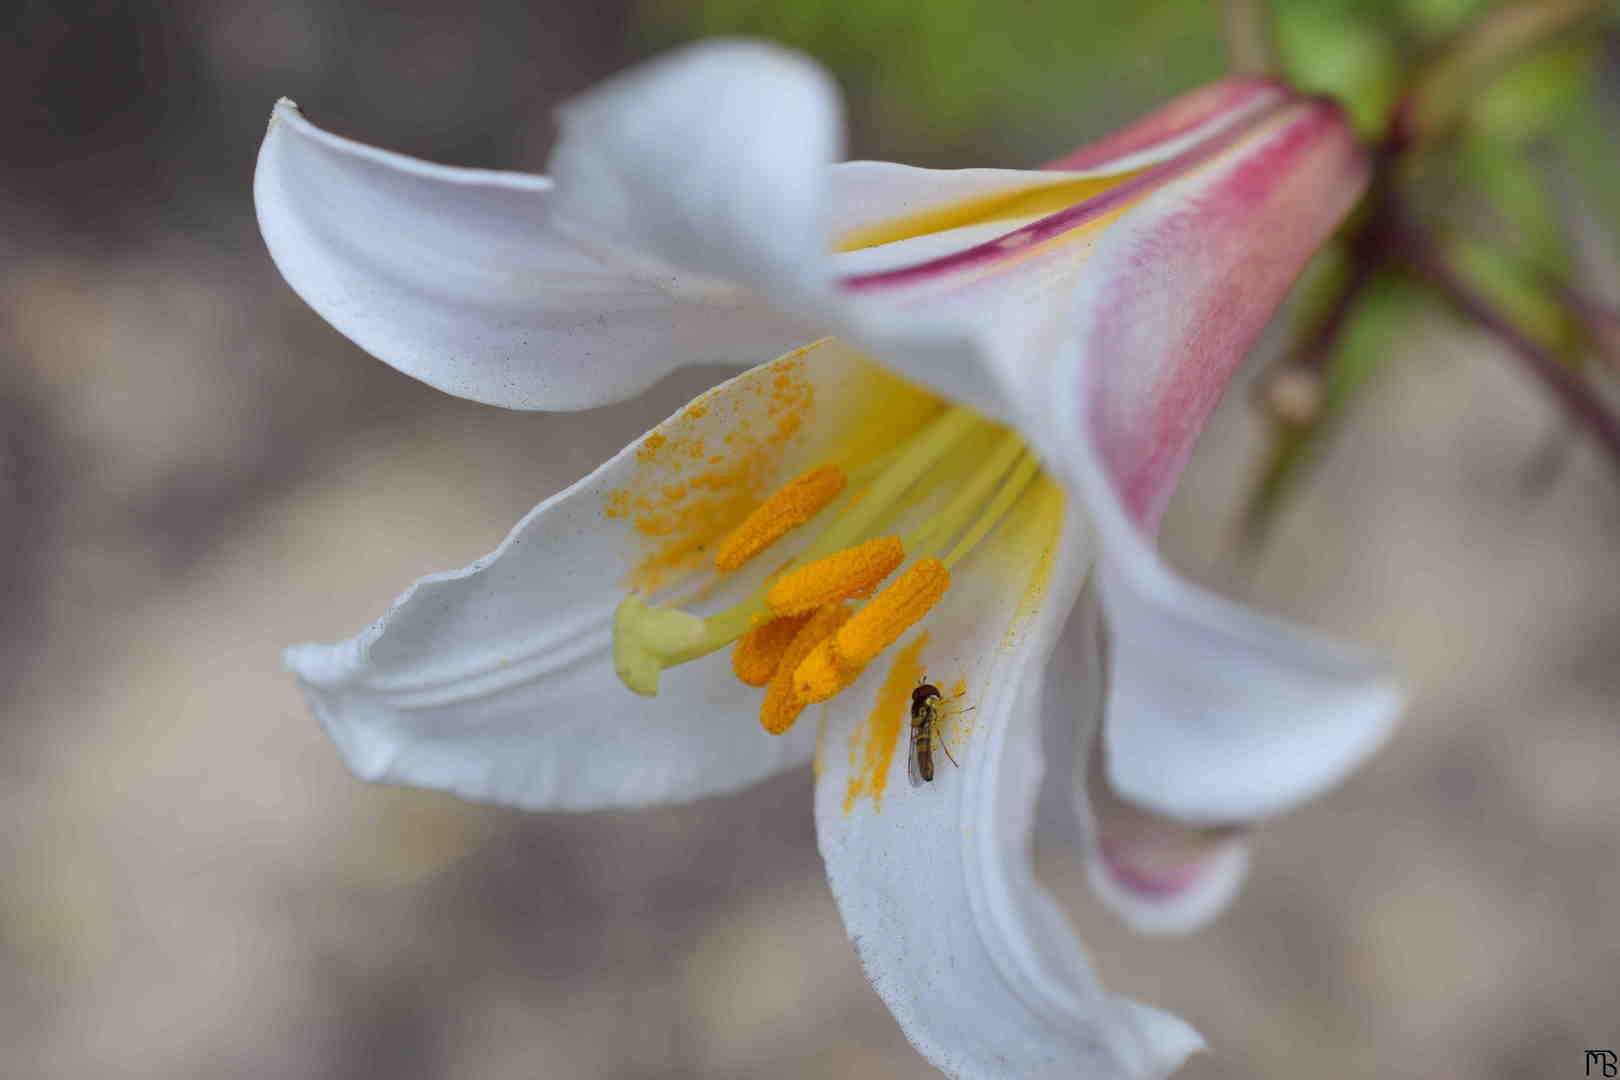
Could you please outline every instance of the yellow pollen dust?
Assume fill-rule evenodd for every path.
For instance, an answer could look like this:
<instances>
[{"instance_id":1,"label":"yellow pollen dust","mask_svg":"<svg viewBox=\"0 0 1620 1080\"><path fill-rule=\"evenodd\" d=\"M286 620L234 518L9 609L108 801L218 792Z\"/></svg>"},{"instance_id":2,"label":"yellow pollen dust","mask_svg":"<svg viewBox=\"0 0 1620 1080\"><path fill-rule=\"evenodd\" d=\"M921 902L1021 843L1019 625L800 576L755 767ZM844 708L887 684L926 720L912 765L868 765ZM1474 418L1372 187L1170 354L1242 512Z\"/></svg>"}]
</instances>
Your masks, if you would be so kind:
<instances>
[{"instance_id":1,"label":"yellow pollen dust","mask_svg":"<svg viewBox=\"0 0 1620 1080\"><path fill-rule=\"evenodd\" d=\"M848 750L850 770L842 810L849 814L862 796L871 796L874 811L880 810L894 753L900 742L900 729L908 715L911 694L924 675L920 655L928 640L927 632L923 631L899 652L876 697L864 723L851 733Z\"/></svg>"},{"instance_id":2,"label":"yellow pollen dust","mask_svg":"<svg viewBox=\"0 0 1620 1080\"><path fill-rule=\"evenodd\" d=\"M748 632L738 639L732 655L733 674L746 686L765 687L780 667L781 661L800 629L810 620L812 612L799 615L778 617Z\"/></svg>"},{"instance_id":3,"label":"yellow pollen dust","mask_svg":"<svg viewBox=\"0 0 1620 1080\"><path fill-rule=\"evenodd\" d=\"M634 451L635 466L623 485L604 492L602 514L623 524L637 544L626 585L650 597L699 573L713 579L713 555L722 541L781 484L783 461L796 443L798 427L817 415L816 387L807 370L814 345L788 354L703 396L648 435Z\"/></svg>"},{"instance_id":4,"label":"yellow pollen dust","mask_svg":"<svg viewBox=\"0 0 1620 1080\"><path fill-rule=\"evenodd\" d=\"M950 586L950 572L939 559L929 558L918 561L846 622L826 644L809 655L793 670L794 690L798 697L810 703L827 700L851 683L856 675L932 609Z\"/></svg>"},{"instance_id":5,"label":"yellow pollen dust","mask_svg":"<svg viewBox=\"0 0 1620 1080\"><path fill-rule=\"evenodd\" d=\"M808 521L842 492L846 482L845 472L839 467L831 464L817 467L797 477L772 495L741 522L723 541L714 556L714 565L721 573L737 570L788 532Z\"/></svg>"},{"instance_id":6,"label":"yellow pollen dust","mask_svg":"<svg viewBox=\"0 0 1620 1080\"><path fill-rule=\"evenodd\" d=\"M808 655L845 625L851 614L843 605L828 605L815 611L799 630L780 658L779 666L769 683L760 713L761 724L770 734L781 734L789 729L809 702L802 700L795 691L794 672Z\"/></svg>"},{"instance_id":7,"label":"yellow pollen dust","mask_svg":"<svg viewBox=\"0 0 1620 1080\"><path fill-rule=\"evenodd\" d=\"M783 615L799 614L846 599L866 597L905 560L904 546L898 537L886 536L872 539L819 560L785 575L771 586L766 597L767 603L773 612Z\"/></svg>"},{"instance_id":8,"label":"yellow pollen dust","mask_svg":"<svg viewBox=\"0 0 1620 1080\"><path fill-rule=\"evenodd\" d=\"M952 583L952 571L1019 505L1040 469L1020 438L960 405L913 416L898 439L865 443L861 454L838 442L839 463L809 469L759 502L771 456L761 451L727 473L681 473L681 462L705 452L695 435L644 451L666 466L657 481L612 494L606 513L633 516L634 528L643 535L669 535L680 544L658 554L657 564L703 552L722 575L741 568L790 532L824 514L830 516L810 543L722 610L702 617L646 600L661 581L649 581L622 601L614 617L614 663L623 683L639 694L656 694L661 671L698 660L734 643L731 668L743 684L766 689L758 716L767 733L785 733L805 708L841 693L937 605ZM703 503L702 529L687 528L686 511L658 502L713 491L724 514ZM718 577L683 597L686 604L703 603L724 578ZM787 396L795 387L786 367L774 380ZM783 400L783 424L796 415L798 396ZM865 601L858 612L847 601ZM725 435L728 446L740 428Z\"/></svg>"}]
</instances>

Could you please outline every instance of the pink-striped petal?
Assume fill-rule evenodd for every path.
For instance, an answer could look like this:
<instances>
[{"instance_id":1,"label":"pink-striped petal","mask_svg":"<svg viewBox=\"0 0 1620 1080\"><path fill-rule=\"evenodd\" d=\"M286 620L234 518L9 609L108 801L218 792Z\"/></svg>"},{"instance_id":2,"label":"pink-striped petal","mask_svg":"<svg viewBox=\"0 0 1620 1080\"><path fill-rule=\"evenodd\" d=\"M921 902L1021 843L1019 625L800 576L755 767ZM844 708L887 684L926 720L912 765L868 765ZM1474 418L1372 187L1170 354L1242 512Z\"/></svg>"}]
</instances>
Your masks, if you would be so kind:
<instances>
[{"instance_id":1,"label":"pink-striped petal","mask_svg":"<svg viewBox=\"0 0 1620 1080\"><path fill-rule=\"evenodd\" d=\"M1278 108L1250 108L1238 116L1223 116L1218 124L1212 123L1196 140L1185 134L1177 141L1186 145L1157 163L1143 165L1140 172L1123 176L1115 185L1085 200L952 253L891 270L848 277L842 282L845 291L860 293L934 282L947 275L991 269L998 263L1018 263L1029 250L1062 242L1064 238L1087 226L1099 224L1128 211L1159 188L1213 160L1274 118Z\"/></svg>"},{"instance_id":2,"label":"pink-striped petal","mask_svg":"<svg viewBox=\"0 0 1620 1080\"><path fill-rule=\"evenodd\" d=\"M835 896L866 973L915 1047L948 1075L968 1080L1081 1076L1098 1080L1142 1080L1166 1076L1203 1043L1194 1031L1174 1017L1106 990L1062 911L1036 879L1029 849L1043 770L1042 669L1080 587L1089 555L1083 520L1070 514L1036 610L1024 610L1030 593L1017 574L1035 570L1012 555L1028 543L1016 521L997 531L973 557L991 563L961 576L913 646L916 657L879 664L825 707L817 776L816 818L819 843ZM937 737L955 748L953 765L939 760L933 783L905 785L910 740L901 702L886 693L897 682L902 699L914 683L913 663L947 684L964 672L965 697L975 711L944 722ZM889 756L881 787L865 771L874 747Z\"/></svg>"},{"instance_id":3,"label":"pink-striped petal","mask_svg":"<svg viewBox=\"0 0 1620 1080\"><path fill-rule=\"evenodd\" d=\"M1211 827L1189 826L1140 809L1117 798L1099 772L1091 777L1089 810L1096 828L1086 858L1087 877L1095 893L1139 933L1185 933L1199 928L1221 913L1237 894L1247 874L1250 858L1248 832L1236 826Z\"/></svg>"},{"instance_id":4,"label":"pink-striped petal","mask_svg":"<svg viewBox=\"0 0 1620 1080\"><path fill-rule=\"evenodd\" d=\"M1122 129L1099 138L1049 163L1045 168L1062 170L1128 167L1138 161L1177 152L1195 140L1205 138L1226 125L1242 121L1255 110L1264 109L1292 97L1290 90L1270 79L1237 77L1222 80L1182 95Z\"/></svg>"},{"instance_id":5,"label":"pink-striped petal","mask_svg":"<svg viewBox=\"0 0 1620 1080\"><path fill-rule=\"evenodd\" d=\"M1074 298L1073 353L1055 367L1049 440L1073 448L1053 463L1086 497L1101 539L1099 587L1112 645L1105 736L1107 774L1115 790L1132 802L1182 820L1207 824L1241 823L1284 810L1341 778L1384 738L1401 701L1387 667L1372 657L1250 611L1179 579L1159 559L1149 543L1196 438L1231 374L1310 255L1347 211L1365 180L1364 160L1336 108L1315 101L1294 106L1259 136L1163 187L1099 239Z\"/></svg>"},{"instance_id":6,"label":"pink-striped petal","mask_svg":"<svg viewBox=\"0 0 1620 1080\"><path fill-rule=\"evenodd\" d=\"M479 363L457 370L456 392L517 405L561 400L529 391L551 379L592 400L592 330L539 320L547 348L513 359L513 337L485 340L513 310L485 311L463 225L503 256L489 283L503 299L525 284L522 236L542 232L563 269L585 259L693 307L721 301L776 325L813 324L860 346L923 384L1016 426L1067 490L1071 523L1090 518L1100 545L1099 586L1113 644L1103 748L1109 785L1131 804L1193 824L1223 826L1277 811L1339 777L1386 731L1397 699L1381 666L1190 587L1161 564L1149 542L1195 437L1230 374L1308 255L1336 225L1364 181L1364 163L1337 111L1264 82L1219 83L1037 173L940 174L865 163L836 168L837 108L824 77L799 58L762 46L728 42L680 53L586 95L565 111L554 184L462 175L313 137L282 143L358 179L344 205L379 229L425 204L469 213L429 223L427 248L410 235L390 244L321 216L303 188L286 190L306 281L339 280L321 310L341 326L384 327L435 286L420 257L449 251L467 273L428 319L398 332L384 359L473 356ZM915 851L920 874L952 857L952 873L920 879L881 845L910 839L887 823L870 844L819 809L834 885L878 988L924 1053L962 1075L1057 1075L1084 1060L1118 1077L1160 1074L1197 1044L1184 1024L1104 994L1021 861L1041 749L1032 734L1039 683L1008 667L1010 701L983 703L984 758L963 770L960 826ZM527 646L538 672L554 651L510 605L559 562L518 535L486 564L423 585L377 631L347 646L294 654L312 694L386 699L360 726L387 736L346 746L363 772L534 806L612 805L718 789L692 753L659 780L595 771L583 786L565 772L589 747L515 757L530 704L579 703L599 685L600 647L577 697L490 695L515 689L505 656ZM1094 852L1110 883L1158 904L1188 897L1201 880L1158 842L1104 824ZM981 1020L955 989L943 1003L926 990L960 960L985 969L958 990L995 985L1004 1022L995 1038L948 1019L944 1006ZM970 945L911 939L932 908L906 902L950 886L982 932ZM451 713L419 719L421 701L389 696L425 673L494 734L469 743ZM498 206L535 211L516 243L491 226ZM646 378L646 354L608 366L623 387ZM470 633L477 654L445 674L443 652ZM1051 626L1079 582L1068 572L1049 596ZM782 762L755 756L739 770L754 779ZM1037 664L1052 633L1044 626L1022 659ZM470 601L446 620L446 589ZM578 606L600 624L594 593Z\"/></svg>"}]
</instances>

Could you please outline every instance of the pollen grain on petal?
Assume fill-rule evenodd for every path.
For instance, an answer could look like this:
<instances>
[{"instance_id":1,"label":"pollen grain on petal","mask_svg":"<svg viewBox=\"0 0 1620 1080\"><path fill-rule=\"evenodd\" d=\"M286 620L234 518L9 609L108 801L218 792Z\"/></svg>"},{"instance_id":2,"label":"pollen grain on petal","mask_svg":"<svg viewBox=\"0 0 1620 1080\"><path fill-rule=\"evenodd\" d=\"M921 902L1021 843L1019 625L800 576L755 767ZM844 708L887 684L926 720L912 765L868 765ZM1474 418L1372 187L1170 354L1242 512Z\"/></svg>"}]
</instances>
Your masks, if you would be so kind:
<instances>
[{"instance_id":1,"label":"pollen grain on petal","mask_svg":"<svg viewBox=\"0 0 1620 1080\"><path fill-rule=\"evenodd\" d=\"M626 585L648 594L658 592L700 570L712 570L715 550L774 489L793 439L784 433L789 420L807 430L817 428L816 382L810 377L808 349L800 349L706 393L640 441L635 450L634 465L622 485L604 493L602 514L625 525L639 547Z\"/></svg>"},{"instance_id":2,"label":"pollen grain on petal","mask_svg":"<svg viewBox=\"0 0 1620 1080\"><path fill-rule=\"evenodd\" d=\"M794 673L806 657L838 631L852 615L843 605L829 605L816 610L798 631L784 653L767 689L760 715L762 725L768 733L781 734L790 728L808 702L800 698L795 689Z\"/></svg>"},{"instance_id":3,"label":"pollen grain on petal","mask_svg":"<svg viewBox=\"0 0 1620 1080\"><path fill-rule=\"evenodd\" d=\"M846 483L845 473L839 466L829 464L816 467L797 477L772 495L744 519L723 541L713 557L716 570L726 573L738 569L794 528L805 523L841 493Z\"/></svg>"},{"instance_id":4,"label":"pollen grain on petal","mask_svg":"<svg viewBox=\"0 0 1620 1080\"><path fill-rule=\"evenodd\" d=\"M850 734L849 751L850 769L842 811L849 814L862 796L871 796L874 811L880 810L895 749L902 744L901 730L909 713L910 696L924 674L920 655L928 640L925 630L897 654L864 722Z\"/></svg>"},{"instance_id":5,"label":"pollen grain on petal","mask_svg":"<svg viewBox=\"0 0 1620 1080\"><path fill-rule=\"evenodd\" d=\"M862 667L869 663L921 618L938 602L950 585L950 573L939 559L920 559L846 622L833 640L833 647L844 666Z\"/></svg>"},{"instance_id":6,"label":"pollen grain on petal","mask_svg":"<svg viewBox=\"0 0 1620 1080\"><path fill-rule=\"evenodd\" d=\"M799 615L776 617L738 638L732 654L733 672L739 680L748 686L763 687L770 682L797 633L810 619L812 613L807 612Z\"/></svg>"},{"instance_id":7,"label":"pollen grain on petal","mask_svg":"<svg viewBox=\"0 0 1620 1080\"><path fill-rule=\"evenodd\" d=\"M877 537L819 560L785 575L772 585L767 595L767 603L774 612L786 615L806 612L826 604L867 596L905 560L904 546L898 536Z\"/></svg>"}]
</instances>

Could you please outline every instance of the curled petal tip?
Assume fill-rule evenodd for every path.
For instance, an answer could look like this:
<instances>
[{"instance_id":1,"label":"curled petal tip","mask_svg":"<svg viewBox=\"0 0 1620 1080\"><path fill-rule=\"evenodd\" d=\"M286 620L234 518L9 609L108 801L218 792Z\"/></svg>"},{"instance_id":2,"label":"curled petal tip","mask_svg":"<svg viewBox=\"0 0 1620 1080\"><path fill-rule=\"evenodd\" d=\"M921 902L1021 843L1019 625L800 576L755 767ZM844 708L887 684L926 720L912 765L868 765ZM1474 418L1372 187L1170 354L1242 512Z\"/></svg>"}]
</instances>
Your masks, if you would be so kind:
<instances>
[{"instance_id":1,"label":"curled petal tip","mask_svg":"<svg viewBox=\"0 0 1620 1080\"><path fill-rule=\"evenodd\" d=\"M1219 841L1200 856L1172 866L1158 860L1153 851L1100 842L1087 862L1087 878L1097 896L1138 933L1153 935L1183 934L1199 930L1221 914L1238 894L1249 870L1250 856L1249 842L1240 836Z\"/></svg>"},{"instance_id":2,"label":"curled petal tip","mask_svg":"<svg viewBox=\"0 0 1620 1080\"><path fill-rule=\"evenodd\" d=\"M603 254L653 215L645 200L612 197L621 189L592 177L610 170L616 149L632 157L645 138L595 148L597 168L578 177L583 192L562 190L546 177L443 166L378 149L323 131L284 98L274 107L256 165L254 194L259 223L273 260L292 289L342 333L382 361L448 393L510 408L563 410L591 407L628 397L697 357L709 362L754 361L804 340L804 329L768 310L742 291L658 261L652 254L616 259ZM643 123L695 137L668 108L653 102L636 114ZM632 160L625 165L668 181L669 162L649 169ZM562 220L561 202L575 214L572 223Z\"/></svg>"},{"instance_id":3,"label":"curled petal tip","mask_svg":"<svg viewBox=\"0 0 1620 1080\"><path fill-rule=\"evenodd\" d=\"M1159 597L1132 589L1123 575L1113 575L1102 584L1112 640L1105 762L1111 786L1134 803L1185 823L1204 825L1243 824L1285 812L1339 782L1383 743L1394 727L1404 700L1387 667L1376 657L1244 609L1181 583L1170 582Z\"/></svg>"}]
</instances>

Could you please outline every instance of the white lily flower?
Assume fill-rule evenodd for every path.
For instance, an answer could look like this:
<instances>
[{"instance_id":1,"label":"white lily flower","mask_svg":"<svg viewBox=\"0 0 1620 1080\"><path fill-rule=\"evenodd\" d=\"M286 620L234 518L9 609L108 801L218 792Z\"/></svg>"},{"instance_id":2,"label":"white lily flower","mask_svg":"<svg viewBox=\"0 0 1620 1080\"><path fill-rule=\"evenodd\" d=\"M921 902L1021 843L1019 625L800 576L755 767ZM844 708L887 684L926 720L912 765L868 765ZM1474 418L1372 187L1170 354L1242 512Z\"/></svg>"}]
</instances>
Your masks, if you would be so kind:
<instances>
[{"instance_id":1,"label":"white lily flower","mask_svg":"<svg viewBox=\"0 0 1620 1080\"><path fill-rule=\"evenodd\" d=\"M816 821L832 887L868 975L918 1050L953 1077L1165 1076L1201 1043L1181 1020L1105 992L1059 910L1034 880L1028 848L1046 722L1075 727L1087 762L1100 703L1103 788L1088 799L1086 765L1073 776L1094 878L1105 897L1142 928L1181 928L1208 918L1235 890L1248 856L1241 826L1287 809L1340 779L1384 738L1399 705L1390 674L1377 660L1238 607L1176 578L1151 543L1174 482L1225 382L1304 263L1359 195L1366 163L1336 108L1266 81L1227 81L1194 93L1044 170L926 170L873 162L841 163L838 96L819 68L763 44L724 42L687 49L615 79L566 106L550 178L438 167L318 130L288 101L277 106L259 158L255 195L265 241L290 285L334 326L384 361L448 392L516 409L576 409L632 396L683 363L775 359L718 386L523 519L494 553L468 567L422 579L356 639L287 652L315 711L357 775L537 810L637 806L730 791L817 758ZM1109 638L1108 677L1076 678L1077 664L1097 660L1079 594L1092 573ZM913 746L913 692L925 678L940 691L920 697L930 762ZM934 778L908 787L900 777L931 762Z\"/></svg>"}]
</instances>

